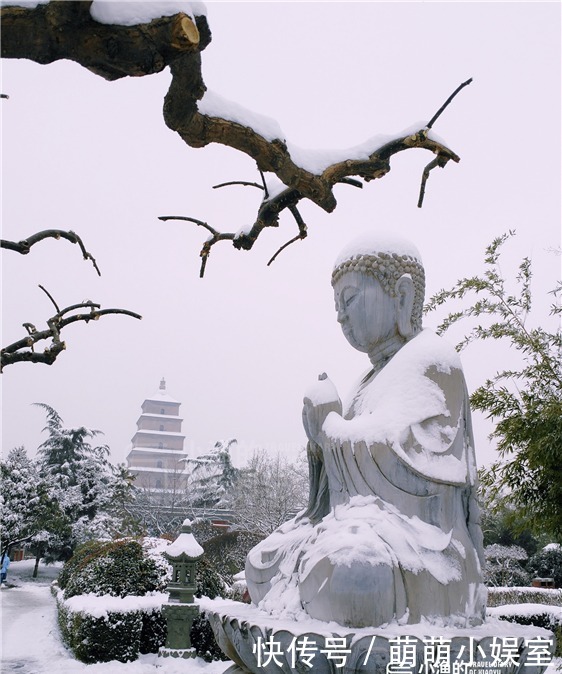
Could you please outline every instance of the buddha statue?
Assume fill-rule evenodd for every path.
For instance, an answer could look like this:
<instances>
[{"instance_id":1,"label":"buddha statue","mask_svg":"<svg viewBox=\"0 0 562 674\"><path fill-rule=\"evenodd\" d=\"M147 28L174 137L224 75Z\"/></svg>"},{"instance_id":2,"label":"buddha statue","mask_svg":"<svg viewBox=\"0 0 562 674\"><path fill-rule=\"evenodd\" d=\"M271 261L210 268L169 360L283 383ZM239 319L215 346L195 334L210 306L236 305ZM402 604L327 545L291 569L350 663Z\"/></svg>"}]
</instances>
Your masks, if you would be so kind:
<instances>
[{"instance_id":1,"label":"buddha statue","mask_svg":"<svg viewBox=\"0 0 562 674\"><path fill-rule=\"evenodd\" d=\"M350 627L382 626L390 622L418 623L423 620L462 628L483 622L487 594L480 578L483 553L476 493L476 469L468 395L460 360L454 348L430 330L422 328L425 276L420 256L413 244L391 237L369 234L342 251L332 273L337 318L350 345L368 356L370 367L358 383L344 410L334 383L323 373L304 397L303 422L308 441L310 492L308 507L253 548L246 559L246 578L252 602L272 615L297 620L306 616Z\"/></svg>"}]
</instances>

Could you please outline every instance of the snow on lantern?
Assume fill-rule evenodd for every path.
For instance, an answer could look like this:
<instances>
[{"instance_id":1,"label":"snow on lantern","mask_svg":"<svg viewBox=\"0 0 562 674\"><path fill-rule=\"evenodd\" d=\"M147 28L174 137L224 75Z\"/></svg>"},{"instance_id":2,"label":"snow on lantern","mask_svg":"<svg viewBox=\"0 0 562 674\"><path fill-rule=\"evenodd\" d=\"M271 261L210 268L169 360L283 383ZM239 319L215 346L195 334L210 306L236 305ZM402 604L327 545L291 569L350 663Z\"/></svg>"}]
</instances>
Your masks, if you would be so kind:
<instances>
[{"instance_id":1,"label":"snow on lantern","mask_svg":"<svg viewBox=\"0 0 562 674\"><path fill-rule=\"evenodd\" d=\"M196 586L196 567L197 561L205 552L193 536L190 519L185 519L182 525L180 535L162 554L172 566L172 579L168 584L169 598L167 604L163 605L162 611L167 623L166 645L159 650L159 657L175 657L186 658L195 657L195 650L191 647L190 634L193 621L198 614L198 607L193 603Z\"/></svg>"},{"instance_id":2,"label":"snow on lantern","mask_svg":"<svg viewBox=\"0 0 562 674\"><path fill-rule=\"evenodd\" d=\"M205 552L193 536L190 519L185 519L182 525L180 535L162 554L172 566L172 580L168 583L169 602L193 603L193 595L196 589L196 567L197 561Z\"/></svg>"}]
</instances>

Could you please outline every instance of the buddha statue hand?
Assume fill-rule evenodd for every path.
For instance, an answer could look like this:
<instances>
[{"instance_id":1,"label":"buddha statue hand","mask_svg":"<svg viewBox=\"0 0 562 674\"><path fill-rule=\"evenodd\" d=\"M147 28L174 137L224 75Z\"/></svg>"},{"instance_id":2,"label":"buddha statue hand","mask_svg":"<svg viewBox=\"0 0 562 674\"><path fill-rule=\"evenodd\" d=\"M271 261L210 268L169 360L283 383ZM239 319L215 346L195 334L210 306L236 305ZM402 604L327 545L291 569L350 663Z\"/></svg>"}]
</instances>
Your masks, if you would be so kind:
<instances>
[{"instance_id":1,"label":"buddha statue hand","mask_svg":"<svg viewBox=\"0 0 562 674\"><path fill-rule=\"evenodd\" d=\"M325 420L331 412L335 412L340 416L342 413L342 404L336 389L334 385L324 372L318 376L318 381L313 384L306 392L303 402L303 425L308 438L314 443L319 444L318 439Z\"/></svg>"}]
</instances>

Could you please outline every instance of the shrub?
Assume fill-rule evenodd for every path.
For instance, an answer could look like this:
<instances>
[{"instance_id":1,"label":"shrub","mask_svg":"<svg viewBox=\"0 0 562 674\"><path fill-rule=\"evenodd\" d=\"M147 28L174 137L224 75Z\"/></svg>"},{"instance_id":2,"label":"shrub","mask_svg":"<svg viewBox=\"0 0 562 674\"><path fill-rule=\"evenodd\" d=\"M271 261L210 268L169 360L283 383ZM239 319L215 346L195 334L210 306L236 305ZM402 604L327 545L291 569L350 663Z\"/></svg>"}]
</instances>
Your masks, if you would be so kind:
<instances>
[{"instance_id":1,"label":"shrub","mask_svg":"<svg viewBox=\"0 0 562 674\"><path fill-rule=\"evenodd\" d=\"M249 551L264 538L264 536L241 531L232 531L217 535L207 540L202 544L205 551L205 555L229 585L233 583L233 576L244 569L246 557Z\"/></svg>"},{"instance_id":2,"label":"shrub","mask_svg":"<svg viewBox=\"0 0 562 674\"><path fill-rule=\"evenodd\" d=\"M229 659L221 650L216 642L212 628L204 612L202 610L193 623L190 634L191 644L195 648L197 655L208 662L221 660L225 661Z\"/></svg>"},{"instance_id":3,"label":"shrub","mask_svg":"<svg viewBox=\"0 0 562 674\"><path fill-rule=\"evenodd\" d=\"M197 561L196 580L196 588L195 597L205 596L213 599L219 596L223 597L227 594L228 589L223 579L215 569L210 561L204 557Z\"/></svg>"},{"instance_id":4,"label":"shrub","mask_svg":"<svg viewBox=\"0 0 562 674\"><path fill-rule=\"evenodd\" d=\"M61 586L64 590L65 598L88 593L124 597L128 595L142 596L149 592L164 591L166 584L154 560L147 556L138 542L131 540L121 540L117 541L90 543L80 547L75 556L63 568Z\"/></svg>"},{"instance_id":5,"label":"shrub","mask_svg":"<svg viewBox=\"0 0 562 674\"><path fill-rule=\"evenodd\" d=\"M157 652L166 640L166 623L159 606L141 604L142 611L135 597L143 597L150 604L152 600L148 593L165 590L167 565L158 552L158 541L150 540L143 546L131 539L111 542L91 542L80 547L63 568L60 578L60 589L57 593L58 617L62 638L79 660L88 663L118 660L124 662L135 660L139 653ZM215 641L210 624L202 613L196 618L192 631L192 643L199 655L208 661L225 659ZM197 564L196 595L213 598L226 595L228 588L209 560L204 557ZM115 597L111 603L118 604L100 616L91 599L81 597L74 608L72 598L90 594ZM122 598L133 595L134 608L123 608L126 604Z\"/></svg>"},{"instance_id":6,"label":"shrub","mask_svg":"<svg viewBox=\"0 0 562 674\"><path fill-rule=\"evenodd\" d=\"M127 662L136 659L139 653L157 652L159 647L165 643L166 624L159 607L151 605L152 598L145 596L151 593L166 590L165 565L136 541L126 539L108 542L93 541L79 547L72 558L66 563L59 577L59 584L63 592L59 591L57 598L59 624L63 640L70 648L78 660L88 663L116 660ZM147 597L149 608L127 607L118 600L116 609L92 615L88 608L73 609L66 600L88 594L107 597Z\"/></svg>"},{"instance_id":7,"label":"shrub","mask_svg":"<svg viewBox=\"0 0 562 674\"><path fill-rule=\"evenodd\" d=\"M59 599L58 604L58 622L64 643L71 649L77 659L85 663L106 662L117 660L123 662L128 662L134 660L138 657L142 627L142 617L140 612L113 612L101 617L96 617L80 612L74 612Z\"/></svg>"},{"instance_id":8,"label":"shrub","mask_svg":"<svg viewBox=\"0 0 562 674\"><path fill-rule=\"evenodd\" d=\"M552 544L547 546L530 558L526 569L531 573L532 577L544 577L553 578L556 588L562 587L562 549L560 545Z\"/></svg>"},{"instance_id":9,"label":"shrub","mask_svg":"<svg viewBox=\"0 0 562 674\"><path fill-rule=\"evenodd\" d=\"M100 549L106 543L98 541L89 541L77 547L73 555L64 565L58 577L58 584L60 588L64 590L71 576L75 573L85 564L89 558L94 556L98 553Z\"/></svg>"},{"instance_id":10,"label":"shrub","mask_svg":"<svg viewBox=\"0 0 562 674\"><path fill-rule=\"evenodd\" d=\"M190 635L192 645L196 650L197 655L209 662L215 660L228 660L217 644L210 624L206 617L204 612L201 612L194 621ZM197 597L205 596L213 599L219 596L224 597L227 593L228 589L220 574L215 570L214 565L204 556L197 563L196 583L197 587L196 593Z\"/></svg>"},{"instance_id":11,"label":"shrub","mask_svg":"<svg viewBox=\"0 0 562 674\"><path fill-rule=\"evenodd\" d=\"M488 607L494 607L506 605L529 603L557 606L562 605L562 590L558 589L527 587L488 587Z\"/></svg>"},{"instance_id":12,"label":"shrub","mask_svg":"<svg viewBox=\"0 0 562 674\"><path fill-rule=\"evenodd\" d=\"M139 650L141 654L152 653L158 652L159 648L165 644L167 630L166 621L161 610L156 608L151 611L142 612L142 627L140 637Z\"/></svg>"},{"instance_id":13,"label":"shrub","mask_svg":"<svg viewBox=\"0 0 562 674\"><path fill-rule=\"evenodd\" d=\"M554 655L558 657L562 656L562 616L559 607L536 604L517 604L515 605L506 605L488 609L487 613L502 620L523 625L532 625L552 631L554 634L556 642L556 649Z\"/></svg>"},{"instance_id":14,"label":"shrub","mask_svg":"<svg viewBox=\"0 0 562 674\"><path fill-rule=\"evenodd\" d=\"M517 586L529 584L529 575L521 565L520 562L524 562L528 556L524 549L518 546L505 546L497 544L486 546L484 550L486 561L484 572L484 579L487 585L496 586Z\"/></svg>"}]
</instances>

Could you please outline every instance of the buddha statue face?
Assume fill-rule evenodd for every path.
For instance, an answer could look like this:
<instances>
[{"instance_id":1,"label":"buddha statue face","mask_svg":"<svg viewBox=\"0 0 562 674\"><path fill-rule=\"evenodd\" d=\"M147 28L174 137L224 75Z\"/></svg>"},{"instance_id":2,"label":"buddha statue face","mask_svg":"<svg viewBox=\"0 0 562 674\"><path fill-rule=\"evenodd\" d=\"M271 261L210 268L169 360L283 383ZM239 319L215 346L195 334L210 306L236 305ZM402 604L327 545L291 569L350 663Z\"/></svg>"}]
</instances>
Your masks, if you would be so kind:
<instances>
[{"instance_id":1,"label":"buddha statue face","mask_svg":"<svg viewBox=\"0 0 562 674\"><path fill-rule=\"evenodd\" d=\"M396 282L392 293L387 292L377 278L369 272L350 271L341 275L334 283L334 295L338 321L341 325L345 337L354 348L365 353L370 353L380 344L394 337L404 341L412 335L412 327L411 323L414 288L411 277L403 275Z\"/></svg>"}]
</instances>

